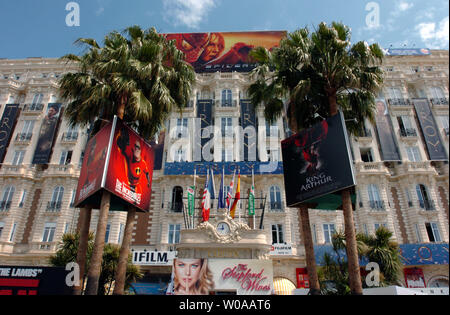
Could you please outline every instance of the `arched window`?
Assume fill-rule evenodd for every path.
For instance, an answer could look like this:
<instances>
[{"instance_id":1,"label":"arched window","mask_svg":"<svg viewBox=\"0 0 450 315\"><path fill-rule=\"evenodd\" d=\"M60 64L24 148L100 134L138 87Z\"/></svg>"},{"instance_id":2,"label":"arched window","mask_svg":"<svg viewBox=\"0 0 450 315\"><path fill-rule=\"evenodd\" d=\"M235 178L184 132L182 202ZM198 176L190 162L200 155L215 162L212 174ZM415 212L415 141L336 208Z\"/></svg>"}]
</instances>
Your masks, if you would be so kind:
<instances>
[{"instance_id":1,"label":"arched window","mask_svg":"<svg viewBox=\"0 0 450 315\"><path fill-rule=\"evenodd\" d=\"M52 198L48 205L48 210L53 211L58 211L61 209L64 192L64 188L61 186L57 186L53 191Z\"/></svg>"},{"instance_id":2,"label":"arched window","mask_svg":"<svg viewBox=\"0 0 450 315\"><path fill-rule=\"evenodd\" d=\"M419 202L420 207L423 209L430 211L435 209L433 201L430 197L430 195L426 186L422 184L418 184L416 187L416 190Z\"/></svg>"},{"instance_id":3,"label":"arched window","mask_svg":"<svg viewBox=\"0 0 450 315\"><path fill-rule=\"evenodd\" d=\"M177 213L182 212L183 208L183 188L179 186L177 186L173 188L172 195L172 201L171 205L170 210Z\"/></svg>"},{"instance_id":4,"label":"arched window","mask_svg":"<svg viewBox=\"0 0 450 315\"><path fill-rule=\"evenodd\" d=\"M384 209L384 203L381 198L379 190L377 185L373 184L369 184L368 187L369 204L372 209Z\"/></svg>"},{"instance_id":5,"label":"arched window","mask_svg":"<svg viewBox=\"0 0 450 315\"><path fill-rule=\"evenodd\" d=\"M271 211L282 211L281 192L280 188L277 186L272 186L269 191Z\"/></svg>"},{"instance_id":6,"label":"arched window","mask_svg":"<svg viewBox=\"0 0 450 315\"><path fill-rule=\"evenodd\" d=\"M6 187L3 193L3 197L0 203L0 211L6 211L10 209L11 207L12 199L15 191L15 187L13 186L9 186L7 187Z\"/></svg>"}]
</instances>

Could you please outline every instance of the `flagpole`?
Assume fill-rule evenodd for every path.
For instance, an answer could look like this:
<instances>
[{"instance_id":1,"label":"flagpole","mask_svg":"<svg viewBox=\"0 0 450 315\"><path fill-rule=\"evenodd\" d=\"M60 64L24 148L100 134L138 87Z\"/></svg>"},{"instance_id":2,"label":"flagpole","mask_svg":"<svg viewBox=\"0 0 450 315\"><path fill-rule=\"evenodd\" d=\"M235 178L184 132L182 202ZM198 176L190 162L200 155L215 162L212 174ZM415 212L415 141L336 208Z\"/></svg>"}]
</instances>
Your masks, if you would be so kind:
<instances>
[{"instance_id":1,"label":"flagpole","mask_svg":"<svg viewBox=\"0 0 450 315\"><path fill-rule=\"evenodd\" d=\"M253 193L255 193L256 189L255 191L254 173L254 167L252 167L252 187L254 191ZM256 209L253 209L254 213L253 226L253 230L257 229L256 228L255 222L256 220ZM252 201L255 202L255 200ZM250 203L250 200L249 201Z\"/></svg>"},{"instance_id":2,"label":"flagpole","mask_svg":"<svg viewBox=\"0 0 450 315\"><path fill-rule=\"evenodd\" d=\"M192 216L191 220L192 222L192 229L196 228L195 227L195 208L196 192L196 174L197 174L196 170L196 166L194 163L194 207Z\"/></svg>"}]
</instances>

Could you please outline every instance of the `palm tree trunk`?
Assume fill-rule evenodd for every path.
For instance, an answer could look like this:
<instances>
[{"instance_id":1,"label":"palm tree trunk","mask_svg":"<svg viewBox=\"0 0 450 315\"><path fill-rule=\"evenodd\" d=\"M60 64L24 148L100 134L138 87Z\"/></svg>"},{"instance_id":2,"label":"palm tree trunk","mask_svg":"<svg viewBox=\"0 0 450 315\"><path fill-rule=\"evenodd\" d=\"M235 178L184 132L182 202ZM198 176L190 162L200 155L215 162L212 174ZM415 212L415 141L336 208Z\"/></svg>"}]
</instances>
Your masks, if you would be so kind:
<instances>
[{"instance_id":1,"label":"palm tree trunk","mask_svg":"<svg viewBox=\"0 0 450 315\"><path fill-rule=\"evenodd\" d=\"M132 234L133 228L135 221L136 209L134 206L130 206L128 210L127 219L123 237L121 249L120 249L118 265L116 270L115 279L115 283L114 288L113 295L123 295L126 279L126 274L130 249L132 238Z\"/></svg>"},{"instance_id":2,"label":"palm tree trunk","mask_svg":"<svg viewBox=\"0 0 450 315\"><path fill-rule=\"evenodd\" d=\"M346 248L348 260L348 267L350 287L352 295L362 295L363 293L360 271L355 230L353 217L353 213L350 190L346 189L342 192L342 196L345 226Z\"/></svg>"},{"instance_id":3,"label":"palm tree trunk","mask_svg":"<svg viewBox=\"0 0 450 315\"><path fill-rule=\"evenodd\" d=\"M110 206L110 202L111 196L109 192L103 190L102 196L101 207L98 220L97 228L93 250L89 268L87 284L86 289L86 295L97 295L98 291L99 280L101 269L102 260L105 241L105 236L108 217Z\"/></svg>"},{"instance_id":4,"label":"palm tree trunk","mask_svg":"<svg viewBox=\"0 0 450 315\"><path fill-rule=\"evenodd\" d=\"M318 277L316 264L315 257L313 240L311 231L308 205L302 204L299 209L300 211L301 224L302 236L304 244L307 268L310 286L310 295L320 295L321 292Z\"/></svg>"},{"instance_id":5,"label":"palm tree trunk","mask_svg":"<svg viewBox=\"0 0 450 315\"><path fill-rule=\"evenodd\" d=\"M92 208L91 206L87 206L80 210L80 222L81 226L80 233L78 249L77 254L77 259L76 261L79 267L80 285L74 287L73 295L81 295L83 290L83 286L85 273L86 269L86 264L87 250L89 238L89 231L91 218Z\"/></svg>"}]
</instances>

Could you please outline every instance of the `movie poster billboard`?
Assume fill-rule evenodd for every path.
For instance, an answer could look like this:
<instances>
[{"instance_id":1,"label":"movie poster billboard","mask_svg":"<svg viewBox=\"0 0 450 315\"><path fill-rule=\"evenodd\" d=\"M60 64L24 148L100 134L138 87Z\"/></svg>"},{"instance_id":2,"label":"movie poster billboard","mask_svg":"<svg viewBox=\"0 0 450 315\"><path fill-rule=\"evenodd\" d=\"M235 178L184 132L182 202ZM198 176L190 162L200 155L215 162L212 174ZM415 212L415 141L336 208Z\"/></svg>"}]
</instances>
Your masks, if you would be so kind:
<instances>
[{"instance_id":1,"label":"movie poster billboard","mask_svg":"<svg viewBox=\"0 0 450 315\"><path fill-rule=\"evenodd\" d=\"M6 152L7 147L8 147L13 130L15 125L19 110L19 104L6 104L0 123L0 163L2 162Z\"/></svg>"},{"instance_id":2,"label":"movie poster billboard","mask_svg":"<svg viewBox=\"0 0 450 315\"><path fill-rule=\"evenodd\" d=\"M433 115L427 99L414 99L413 102L416 112L419 123L422 131L429 156L429 160L434 161L444 161L448 160L444 145L443 144L441 139L439 130L437 126Z\"/></svg>"},{"instance_id":3,"label":"movie poster billboard","mask_svg":"<svg viewBox=\"0 0 450 315\"><path fill-rule=\"evenodd\" d=\"M259 31L255 32L227 32L205 33L164 34L168 40L175 40L178 49L185 53L186 61L192 65L196 72L230 72L234 71L241 72L247 72L252 70L256 67L256 63L250 56L250 51L257 47L264 47L270 50L278 46L282 38L286 36L286 31Z\"/></svg>"},{"instance_id":4,"label":"movie poster billboard","mask_svg":"<svg viewBox=\"0 0 450 315\"><path fill-rule=\"evenodd\" d=\"M98 192L102 187L103 171L105 167L107 153L110 146L111 131L112 129L113 123L111 122L99 131L95 136L91 138L87 144L84 155L83 162L78 183L75 199L75 204L77 207L86 200Z\"/></svg>"},{"instance_id":5,"label":"movie poster billboard","mask_svg":"<svg viewBox=\"0 0 450 315\"><path fill-rule=\"evenodd\" d=\"M167 292L168 295L208 295L213 292L227 292L231 294L242 295L270 295L274 292L273 281L273 268L271 260L221 259L189 259L175 258L172 271L172 280L168 287Z\"/></svg>"},{"instance_id":6,"label":"movie poster billboard","mask_svg":"<svg viewBox=\"0 0 450 315\"><path fill-rule=\"evenodd\" d=\"M122 122L121 120L117 119L113 133L113 137L110 149L107 156L108 163L103 180L103 187L114 195L141 210L147 212L150 205L154 160L154 151L150 144L145 141L133 130Z\"/></svg>"},{"instance_id":7,"label":"movie poster billboard","mask_svg":"<svg viewBox=\"0 0 450 315\"><path fill-rule=\"evenodd\" d=\"M395 134L393 130L392 124L386 103L384 99L376 99L376 115L375 119L378 138L380 144L382 156L383 161L401 161L400 155L395 139Z\"/></svg>"},{"instance_id":8,"label":"movie poster billboard","mask_svg":"<svg viewBox=\"0 0 450 315\"><path fill-rule=\"evenodd\" d=\"M338 114L317 124L311 128L303 131L283 141L282 142L282 147L284 174L284 178L286 190L286 199L288 207L295 207L302 203L312 199L327 195L356 185L356 183L348 138L342 113Z\"/></svg>"},{"instance_id":9,"label":"movie poster billboard","mask_svg":"<svg viewBox=\"0 0 450 315\"><path fill-rule=\"evenodd\" d=\"M53 142L56 131L58 125L61 109L61 104L55 103L49 103L46 115L43 120L39 134L39 137L32 162L32 164L48 164L50 157Z\"/></svg>"}]
</instances>

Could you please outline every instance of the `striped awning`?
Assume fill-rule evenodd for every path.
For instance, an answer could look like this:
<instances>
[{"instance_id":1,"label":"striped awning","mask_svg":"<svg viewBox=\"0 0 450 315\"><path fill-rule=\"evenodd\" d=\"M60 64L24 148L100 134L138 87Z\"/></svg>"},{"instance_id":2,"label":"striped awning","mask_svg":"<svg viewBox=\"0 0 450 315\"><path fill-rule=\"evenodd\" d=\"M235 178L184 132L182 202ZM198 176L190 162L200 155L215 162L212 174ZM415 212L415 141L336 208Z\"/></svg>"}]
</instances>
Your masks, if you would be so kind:
<instances>
[{"instance_id":1,"label":"striped awning","mask_svg":"<svg viewBox=\"0 0 450 315\"><path fill-rule=\"evenodd\" d=\"M295 291L296 287L289 279L278 277L280 278L274 278L274 290L276 295L292 295L294 289Z\"/></svg>"}]
</instances>

